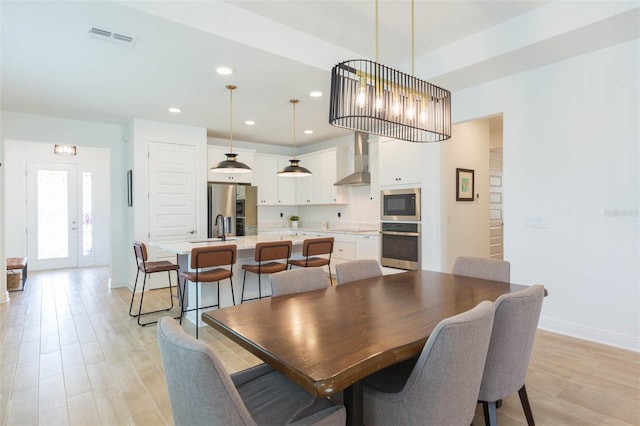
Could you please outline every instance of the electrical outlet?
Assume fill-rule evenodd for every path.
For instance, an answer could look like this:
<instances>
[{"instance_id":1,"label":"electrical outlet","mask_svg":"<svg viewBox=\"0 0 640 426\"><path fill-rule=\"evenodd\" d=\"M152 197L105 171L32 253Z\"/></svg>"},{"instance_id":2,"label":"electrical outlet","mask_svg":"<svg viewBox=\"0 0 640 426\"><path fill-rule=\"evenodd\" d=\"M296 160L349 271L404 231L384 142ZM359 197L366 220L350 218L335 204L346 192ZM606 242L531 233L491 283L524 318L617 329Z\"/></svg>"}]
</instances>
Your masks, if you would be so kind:
<instances>
[{"instance_id":1,"label":"electrical outlet","mask_svg":"<svg viewBox=\"0 0 640 426\"><path fill-rule=\"evenodd\" d=\"M284 217L282 211L280 214L281 219L282 218Z\"/></svg>"},{"instance_id":2,"label":"electrical outlet","mask_svg":"<svg viewBox=\"0 0 640 426\"><path fill-rule=\"evenodd\" d=\"M338 212L337 214L340 219L341 216L341 212Z\"/></svg>"}]
</instances>

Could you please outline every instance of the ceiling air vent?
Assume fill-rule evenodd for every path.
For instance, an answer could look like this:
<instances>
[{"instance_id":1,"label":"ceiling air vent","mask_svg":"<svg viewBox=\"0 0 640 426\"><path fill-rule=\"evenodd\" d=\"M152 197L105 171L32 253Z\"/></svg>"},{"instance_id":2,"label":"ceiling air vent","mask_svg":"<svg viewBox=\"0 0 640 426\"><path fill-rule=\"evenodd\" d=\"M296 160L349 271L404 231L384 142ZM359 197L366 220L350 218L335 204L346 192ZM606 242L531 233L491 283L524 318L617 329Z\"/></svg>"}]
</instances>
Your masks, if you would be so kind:
<instances>
[{"instance_id":1,"label":"ceiling air vent","mask_svg":"<svg viewBox=\"0 0 640 426\"><path fill-rule=\"evenodd\" d=\"M90 27L89 32L90 36L100 39L114 42L131 46L135 45L136 37L115 32L105 29L94 27Z\"/></svg>"}]
</instances>

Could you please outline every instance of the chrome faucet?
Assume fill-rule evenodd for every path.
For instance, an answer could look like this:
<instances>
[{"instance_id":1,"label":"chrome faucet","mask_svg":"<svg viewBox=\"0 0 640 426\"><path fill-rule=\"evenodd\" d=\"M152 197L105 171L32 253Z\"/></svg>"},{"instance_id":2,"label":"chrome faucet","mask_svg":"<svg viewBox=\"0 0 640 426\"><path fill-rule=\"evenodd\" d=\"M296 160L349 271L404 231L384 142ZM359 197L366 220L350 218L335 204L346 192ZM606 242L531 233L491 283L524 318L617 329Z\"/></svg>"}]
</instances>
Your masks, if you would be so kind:
<instances>
[{"instance_id":1,"label":"chrome faucet","mask_svg":"<svg viewBox=\"0 0 640 426\"><path fill-rule=\"evenodd\" d=\"M222 241L226 241L225 228L225 218L222 214L218 214L216 217L215 221L215 225L218 226L218 219L221 219L222 227L222 234L221 239Z\"/></svg>"}]
</instances>

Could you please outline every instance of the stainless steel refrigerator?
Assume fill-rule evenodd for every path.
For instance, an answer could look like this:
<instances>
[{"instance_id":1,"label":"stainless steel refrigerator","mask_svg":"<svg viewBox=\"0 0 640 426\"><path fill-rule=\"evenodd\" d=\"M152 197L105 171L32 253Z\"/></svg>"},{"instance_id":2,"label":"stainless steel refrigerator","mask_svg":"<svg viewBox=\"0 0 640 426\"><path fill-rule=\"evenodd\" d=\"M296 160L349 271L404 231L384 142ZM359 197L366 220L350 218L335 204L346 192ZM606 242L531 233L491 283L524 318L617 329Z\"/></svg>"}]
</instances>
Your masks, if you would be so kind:
<instances>
[{"instance_id":1,"label":"stainless steel refrigerator","mask_svg":"<svg viewBox=\"0 0 640 426\"><path fill-rule=\"evenodd\" d=\"M224 231L226 236L234 236L253 235L257 234L257 187L246 185L215 183L210 182L208 185L208 208L207 212L208 222L208 238L214 238L222 236L222 218L218 218L218 222L216 225L216 219L220 214L224 219Z\"/></svg>"}]
</instances>

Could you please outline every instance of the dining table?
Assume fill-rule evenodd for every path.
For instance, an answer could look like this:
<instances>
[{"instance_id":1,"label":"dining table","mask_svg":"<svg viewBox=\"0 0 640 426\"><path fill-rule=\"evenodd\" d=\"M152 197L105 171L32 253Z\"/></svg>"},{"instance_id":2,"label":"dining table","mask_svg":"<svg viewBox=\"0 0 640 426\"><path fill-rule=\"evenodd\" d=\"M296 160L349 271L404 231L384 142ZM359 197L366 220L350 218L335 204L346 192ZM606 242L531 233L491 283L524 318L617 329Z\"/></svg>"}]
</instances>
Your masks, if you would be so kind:
<instances>
[{"instance_id":1,"label":"dining table","mask_svg":"<svg viewBox=\"0 0 640 426\"><path fill-rule=\"evenodd\" d=\"M500 295L525 289L527 286L426 270L415 270L360 280L319 290L279 296L202 313L203 321L226 336L317 397L331 397L342 392L349 425L363 425L363 381L370 375L391 365L419 355L432 331L440 321L471 309L484 300L495 301Z\"/></svg>"}]
</instances>

